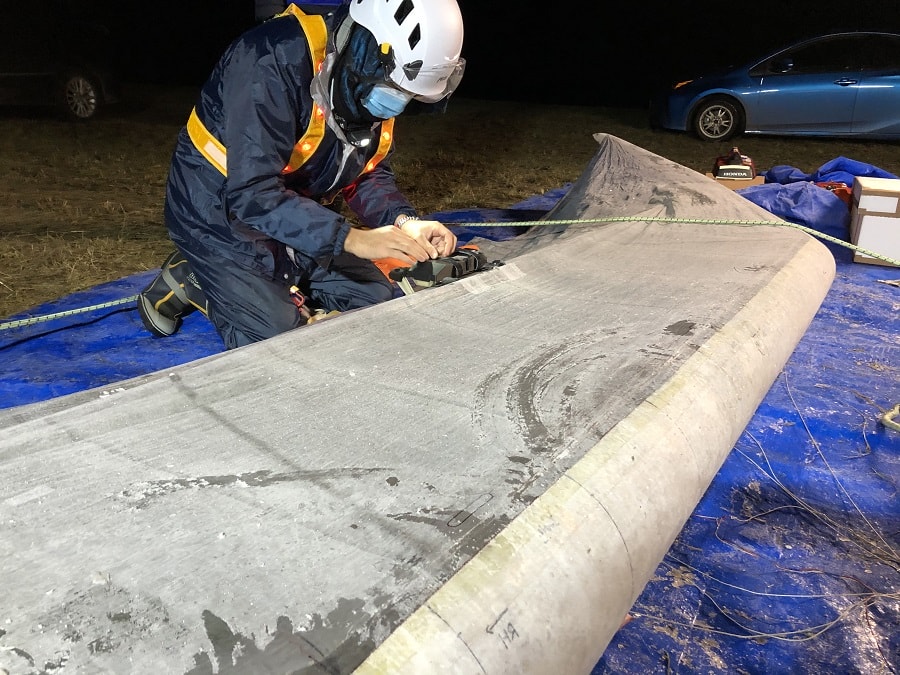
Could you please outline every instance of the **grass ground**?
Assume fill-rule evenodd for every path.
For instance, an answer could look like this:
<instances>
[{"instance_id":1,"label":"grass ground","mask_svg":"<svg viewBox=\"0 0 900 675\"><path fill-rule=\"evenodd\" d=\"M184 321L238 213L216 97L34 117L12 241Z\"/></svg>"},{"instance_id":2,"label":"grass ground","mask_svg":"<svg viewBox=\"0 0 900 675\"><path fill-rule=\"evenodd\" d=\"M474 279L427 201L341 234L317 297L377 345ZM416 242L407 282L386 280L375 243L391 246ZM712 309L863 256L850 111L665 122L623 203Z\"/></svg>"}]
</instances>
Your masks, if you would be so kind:
<instances>
[{"instance_id":1,"label":"grass ground","mask_svg":"<svg viewBox=\"0 0 900 675\"><path fill-rule=\"evenodd\" d=\"M89 124L71 124L37 111L5 110L0 113L0 284L0 317L5 317L78 290L157 267L170 249L162 216L165 182L171 149L193 103L195 88L141 85L126 88L124 102ZM702 143L689 135L650 129L645 110L453 99L447 115L402 118L398 126L397 152L393 164L400 186L422 214L462 208L501 208L575 180L595 153L594 132L609 133L696 170L709 171L715 158L729 151L731 145ZM752 157L760 170L783 163L810 172L837 156L846 156L900 174L900 146L896 143L744 137L738 140L741 150Z\"/></svg>"}]
</instances>

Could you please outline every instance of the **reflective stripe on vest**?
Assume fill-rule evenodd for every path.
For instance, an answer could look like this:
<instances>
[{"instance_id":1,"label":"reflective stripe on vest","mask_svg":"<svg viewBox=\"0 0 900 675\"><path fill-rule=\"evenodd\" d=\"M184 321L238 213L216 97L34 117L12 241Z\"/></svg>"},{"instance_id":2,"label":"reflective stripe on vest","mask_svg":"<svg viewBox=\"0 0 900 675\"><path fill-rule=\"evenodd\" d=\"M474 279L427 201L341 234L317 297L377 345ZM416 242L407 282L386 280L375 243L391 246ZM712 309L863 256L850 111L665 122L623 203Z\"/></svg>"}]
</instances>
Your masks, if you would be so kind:
<instances>
[{"instance_id":1,"label":"reflective stripe on vest","mask_svg":"<svg viewBox=\"0 0 900 675\"><path fill-rule=\"evenodd\" d=\"M394 117L382 122L380 126L380 132L378 148L374 156L367 163L359 175L372 171L386 156L390 150L392 142L393 135Z\"/></svg>"},{"instance_id":2,"label":"reflective stripe on vest","mask_svg":"<svg viewBox=\"0 0 900 675\"><path fill-rule=\"evenodd\" d=\"M312 157L324 138L326 126L324 111L314 102L307 130L293 148L289 161L281 173L290 173L300 168ZM194 107L191 112L187 125L187 132L194 146L223 176L227 176L227 152L225 146L211 134L199 118ZM307 39L314 70L317 74L321 69L324 61L327 38L327 32L323 18L317 15L306 15L295 5L291 4L286 11L279 16L291 14L298 20ZM366 164L360 175L371 171L387 156L392 144L394 118L383 121L380 126L379 141L375 155Z\"/></svg>"},{"instance_id":3,"label":"reflective stripe on vest","mask_svg":"<svg viewBox=\"0 0 900 675\"><path fill-rule=\"evenodd\" d=\"M313 66L313 73L318 74L323 66L327 41L327 32L323 18L315 15L306 15L295 4L290 4L280 16L291 14L298 20L306 37ZM317 103L313 103L313 109L306 132L295 145L288 163L281 173L288 173L296 170L308 161L318 147L324 137L326 125L324 113Z\"/></svg>"}]
</instances>

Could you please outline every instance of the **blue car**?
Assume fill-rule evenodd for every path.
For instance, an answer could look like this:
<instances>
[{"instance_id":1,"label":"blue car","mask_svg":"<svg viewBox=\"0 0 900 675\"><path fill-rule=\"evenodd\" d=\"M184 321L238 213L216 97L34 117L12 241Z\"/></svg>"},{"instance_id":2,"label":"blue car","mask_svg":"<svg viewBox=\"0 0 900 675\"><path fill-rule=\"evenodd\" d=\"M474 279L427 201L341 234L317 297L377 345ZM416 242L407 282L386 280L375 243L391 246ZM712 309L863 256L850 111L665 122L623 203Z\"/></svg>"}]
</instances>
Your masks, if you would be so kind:
<instances>
[{"instance_id":1,"label":"blue car","mask_svg":"<svg viewBox=\"0 0 900 675\"><path fill-rule=\"evenodd\" d=\"M833 34L806 40L740 67L718 74L677 83L651 103L651 125L667 129L692 132L701 139L709 141L726 141L738 133L816 136L837 136L877 139L900 139L900 35L875 32Z\"/></svg>"}]
</instances>

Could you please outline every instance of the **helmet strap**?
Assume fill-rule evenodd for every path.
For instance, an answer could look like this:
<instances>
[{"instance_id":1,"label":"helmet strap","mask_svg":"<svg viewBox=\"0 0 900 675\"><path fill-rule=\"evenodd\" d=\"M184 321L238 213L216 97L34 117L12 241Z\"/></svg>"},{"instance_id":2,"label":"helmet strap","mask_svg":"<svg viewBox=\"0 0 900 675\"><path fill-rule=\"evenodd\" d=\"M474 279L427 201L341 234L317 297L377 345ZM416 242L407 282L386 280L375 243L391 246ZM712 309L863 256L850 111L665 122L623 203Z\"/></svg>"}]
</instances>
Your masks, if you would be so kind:
<instances>
[{"instance_id":1,"label":"helmet strap","mask_svg":"<svg viewBox=\"0 0 900 675\"><path fill-rule=\"evenodd\" d=\"M356 25L352 18L348 14L341 22L334 33L334 45L335 51L338 55L342 54L349 42L353 27Z\"/></svg>"},{"instance_id":2,"label":"helmet strap","mask_svg":"<svg viewBox=\"0 0 900 675\"><path fill-rule=\"evenodd\" d=\"M335 118L345 132L355 127L363 127L370 129L372 124L378 121L360 104L365 95L372 86L384 78L375 74L380 65L372 51L376 46L370 33L361 25L351 22L342 50L337 53L330 86L330 102ZM344 22L341 28L348 24Z\"/></svg>"}]
</instances>

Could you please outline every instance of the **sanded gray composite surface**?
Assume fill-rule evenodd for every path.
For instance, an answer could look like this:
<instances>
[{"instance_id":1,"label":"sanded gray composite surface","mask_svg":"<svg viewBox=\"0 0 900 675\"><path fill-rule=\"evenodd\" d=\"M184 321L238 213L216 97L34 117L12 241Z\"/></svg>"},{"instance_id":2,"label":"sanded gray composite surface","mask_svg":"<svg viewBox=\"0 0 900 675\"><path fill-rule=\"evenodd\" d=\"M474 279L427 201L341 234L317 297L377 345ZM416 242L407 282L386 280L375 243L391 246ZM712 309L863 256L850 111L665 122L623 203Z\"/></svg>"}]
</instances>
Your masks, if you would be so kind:
<instances>
[{"instance_id":1,"label":"sanded gray composite surface","mask_svg":"<svg viewBox=\"0 0 900 675\"><path fill-rule=\"evenodd\" d=\"M459 282L332 319L259 344L110 387L0 413L0 665L10 673L346 673L350 672L571 673L590 670L681 527L803 332L830 285L834 262L825 248L804 233L784 227L649 222L537 227L514 242L481 244L507 265ZM609 136L598 135L599 153L551 218L618 216L775 220L771 215L701 175Z\"/></svg>"}]
</instances>

